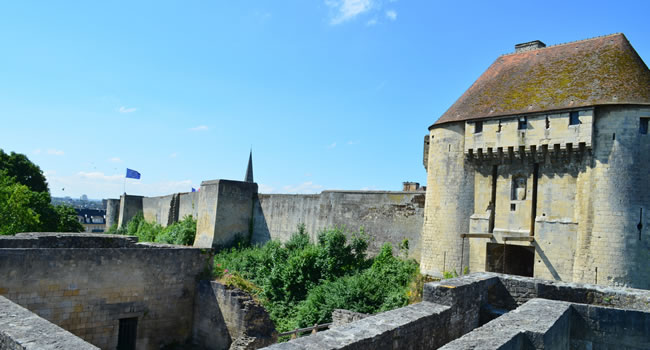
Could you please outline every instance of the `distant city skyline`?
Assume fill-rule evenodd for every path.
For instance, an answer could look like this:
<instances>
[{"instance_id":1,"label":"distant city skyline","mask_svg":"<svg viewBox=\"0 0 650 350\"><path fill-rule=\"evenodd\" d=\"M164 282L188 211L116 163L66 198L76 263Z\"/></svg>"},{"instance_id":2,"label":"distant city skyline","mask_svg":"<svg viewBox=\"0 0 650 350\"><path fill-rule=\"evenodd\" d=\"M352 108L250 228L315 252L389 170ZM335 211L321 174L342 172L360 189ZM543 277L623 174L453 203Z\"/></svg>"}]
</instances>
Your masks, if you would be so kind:
<instances>
[{"instance_id":1,"label":"distant city skyline","mask_svg":"<svg viewBox=\"0 0 650 350\"><path fill-rule=\"evenodd\" d=\"M650 30L646 24L650 3L643 1L520 2L516 1L448 3L387 0L343 0L277 2L73 2L55 3L7 2L0 5L0 34L4 54L0 56L0 150L25 154L45 172L52 196L78 198L85 193L91 199L116 198L124 191L126 167L139 171L143 177L126 181L127 193L151 196L190 191L204 180L225 179L244 180L249 152L252 146L255 178L262 193L312 193L330 189L353 190L400 190L403 181L414 181L426 186L426 173L422 164L423 138L429 128L499 55L514 51L514 44L535 40L553 45L622 31L646 63L650 60Z\"/></svg>"}]
</instances>

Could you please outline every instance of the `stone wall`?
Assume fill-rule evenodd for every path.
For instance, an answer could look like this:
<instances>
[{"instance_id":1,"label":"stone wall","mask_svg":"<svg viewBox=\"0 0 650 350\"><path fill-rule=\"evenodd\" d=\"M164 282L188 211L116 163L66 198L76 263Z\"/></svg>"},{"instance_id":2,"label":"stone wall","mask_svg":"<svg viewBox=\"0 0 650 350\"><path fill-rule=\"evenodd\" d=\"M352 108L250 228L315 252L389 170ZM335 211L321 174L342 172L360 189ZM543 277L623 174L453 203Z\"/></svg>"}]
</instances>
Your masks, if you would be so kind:
<instances>
[{"instance_id":1,"label":"stone wall","mask_svg":"<svg viewBox=\"0 0 650 350\"><path fill-rule=\"evenodd\" d=\"M116 236L92 235L86 238L82 235L74 235L75 244L56 244L57 238L38 237L44 235L31 234L32 237L0 238L0 247L12 246L0 249L0 294L62 328L103 349L113 349L117 346L119 319L137 317L137 345L139 349L157 349L161 346L174 342L182 343L190 339L192 330L192 315L196 281L206 270L210 263L210 254L196 248L164 245L134 243L134 238ZM64 235L60 240L67 241L73 239ZM52 245L46 248L48 240ZM103 248L100 242L107 242Z\"/></svg>"},{"instance_id":2,"label":"stone wall","mask_svg":"<svg viewBox=\"0 0 650 350\"><path fill-rule=\"evenodd\" d=\"M169 222L170 214L173 211L173 202L176 197L176 193L171 195L152 197L145 197L142 199L142 203L144 219L149 222L154 222L166 227Z\"/></svg>"},{"instance_id":3,"label":"stone wall","mask_svg":"<svg viewBox=\"0 0 650 350\"><path fill-rule=\"evenodd\" d=\"M184 193L176 193L164 196L152 197L143 197L143 212L145 220L157 223L165 227L182 219L187 216L192 215L196 220L198 216L198 202L199 192L186 192Z\"/></svg>"},{"instance_id":4,"label":"stone wall","mask_svg":"<svg viewBox=\"0 0 650 350\"><path fill-rule=\"evenodd\" d=\"M194 317L193 344L203 349L240 349L257 348L272 344L277 340L277 333L265 309L248 294L238 289L225 286L215 281L201 281L198 286L195 302Z\"/></svg>"},{"instance_id":5,"label":"stone wall","mask_svg":"<svg viewBox=\"0 0 650 350\"><path fill-rule=\"evenodd\" d=\"M253 243L262 243L272 239L286 242L297 229L298 224L304 224L313 241L315 241L319 232L325 228L342 227L355 232L361 227L370 235L369 253L377 253L385 242L390 242L396 249L404 239L408 239L410 248L409 253L411 257L419 260L421 247L420 240L423 219L425 195L423 192L354 191L353 191L324 191L320 194L301 195L279 194L259 194L254 210Z\"/></svg>"},{"instance_id":6,"label":"stone wall","mask_svg":"<svg viewBox=\"0 0 650 350\"><path fill-rule=\"evenodd\" d=\"M238 239L247 239L251 237L253 228L253 208L255 199L257 195L257 184L245 182L228 180L215 180L211 181L202 181L199 197L197 229L194 247L213 248L217 249L230 246Z\"/></svg>"},{"instance_id":7,"label":"stone wall","mask_svg":"<svg viewBox=\"0 0 650 350\"><path fill-rule=\"evenodd\" d=\"M474 172L470 164L466 161L464 153L465 126L462 122L444 127L435 128L430 130L430 144L425 211L421 242L422 248L422 254L420 267L422 272L435 276L442 276L445 271L456 271L462 274L463 266L468 266L469 256L465 250L464 242L460 235L470 233L469 220L474 208Z\"/></svg>"},{"instance_id":8,"label":"stone wall","mask_svg":"<svg viewBox=\"0 0 650 350\"><path fill-rule=\"evenodd\" d=\"M125 227L126 225L134 216L143 211L143 196L126 195L126 193L121 196L120 201L120 209L118 223L118 227Z\"/></svg>"},{"instance_id":9,"label":"stone wall","mask_svg":"<svg viewBox=\"0 0 650 350\"><path fill-rule=\"evenodd\" d=\"M425 284L422 302L372 316L339 327L284 343L273 345L270 349L298 350L303 349L358 349L362 350L401 349L435 349L441 347L446 350L477 349L523 350L536 349L625 349L629 350L646 349L650 347L650 334L647 330L650 323L650 291L560 282L491 273L475 273L466 276ZM481 321L481 314L489 308L496 311L495 307L507 309L499 317Z\"/></svg>"},{"instance_id":10,"label":"stone wall","mask_svg":"<svg viewBox=\"0 0 650 350\"><path fill-rule=\"evenodd\" d=\"M436 276L443 271L462 271L467 263L471 272L508 270L506 259L495 254L491 247L505 244L519 246L511 251L530 252L530 259L510 259L513 265L525 266L525 272L513 272L548 279L640 288L650 288L650 266L644 262L650 260L650 183L646 180L650 169L650 135L640 131L641 120L650 119L650 110L647 106L620 105L587 108L577 111L541 113L489 120L452 123L437 126L430 131L427 201L422 235L423 251L421 270ZM571 114L577 112L580 122L572 125ZM504 268L494 269L501 262ZM521 119L525 127L518 128Z\"/></svg>"},{"instance_id":11,"label":"stone wall","mask_svg":"<svg viewBox=\"0 0 650 350\"><path fill-rule=\"evenodd\" d=\"M80 350L97 350L98 348L90 344L71 333L63 329L5 298L0 295L0 349L5 350L71 349Z\"/></svg>"},{"instance_id":12,"label":"stone wall","mask_svg":"<svg viewBox=\"0 0 650 350\"><path fill-rule=\"evenodd\" d=\"M105 232L114 225L117 225L119 220L120 204L120 199L106 199L106 227Z\"/></svg>"}]
</instances>

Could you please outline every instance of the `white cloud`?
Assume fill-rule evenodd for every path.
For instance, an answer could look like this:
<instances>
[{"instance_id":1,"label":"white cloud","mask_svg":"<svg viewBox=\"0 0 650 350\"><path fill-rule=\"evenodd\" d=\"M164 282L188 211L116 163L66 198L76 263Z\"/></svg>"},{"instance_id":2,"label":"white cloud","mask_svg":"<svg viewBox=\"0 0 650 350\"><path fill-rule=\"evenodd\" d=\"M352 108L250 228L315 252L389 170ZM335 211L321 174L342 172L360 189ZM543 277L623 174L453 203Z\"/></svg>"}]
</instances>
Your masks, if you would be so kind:
<instances>
[{"instance_id":1,"label":"white cloud","mask_svg":"<svg viewBox=\"0 0 650 350\"><path fill-rule=\"evenodd\" d=\"M178 156L178 152L174 152L170 154L169 157L172 158L176 158Z\"/></svg>"},{"instance_id":2,"label":"white cloud","mask_svg":"<svg viewBox=\"0 0 650 350\"><path fill-rule=\"evenodd\" d=\"M371 19L366 22L366 26L373 26L377 24L377 20L378 19L375 18Z\"/></svg>"},{"instance_id":3,"label":"white cloud","mask_svg":"<svg viewBox=\"0 0 650 350\"><path fill-rule=\"evenodd\" d=\"M314 183L310 181L309 181L296 185L288 185L283 187L283 191L285 191L285 193L317 193L323 190L323 186Z\"/></svg>"},{"instance_id":4,"label":"white cloud","mask_svg":"<svg viewBox=\"0 0 650 350\"><path fill-rule=\"evenodd\" d=\"M60 150L52 149L48 149L47 152L47 154L52 155L60 156L64 155L64 151ZM40 154L40 149L39 152Z\"/></svg>"},{"instance_id":5,"label":"white cloud","mask_svg":"<svg viewBox=\"0 0 650 350\"><path fill-rule=\"evenodd\" d=\"M124 107L126 106L122 106L119 108L119 112L122 113L132 113L136 111L137 109L132 107L130 108Z\"/></svg>"},{"instance_id":6,"label":"white cloud","mask_svg":"<svg viewBox=\"0 0 650 350\"><path fill-rule=\"evenodd\" d=\"M397 17L397 12L394 10L389 10L385 12L386 17L392 21L395 21Z\"/></svg>"},{"instance_id":7,"label":"white cloud","mask_svg":"<svg viewBox=\"0 0 650 350\"><path fill-rule=\"evenodd\" d=\"M359 15L368 11L374 6L373 0L326 0L325 3L328 6L334 9L336 12L335 16L330 20L330 24L335 25L343 23L356 17Z\"/></svg>"},{"instance_id":8,"label":"white cloud","mask_svg":"<svg viewBox=\"0 0 650 350\"><path fill-rule=\"evenodd\" d=\"M335 142L327 146L328 149L332 149L336 147L337 145L337 143Z\"/></svg>"},{"instance_id":9,"label":"white cloud","mask_svg":"<svg viewBox=\"0 0 650 350\"><path fill-rule=\"evenodd\" d=\"M125 179L123 174L108 175L102 172L87 172L81 171L75 174L58 176L55 171L47 171L45 175L49 184L53 196L66 196L77 197L82 194L86 194L91 198L119 198L119 195L124 192ZM126 179L126 193L147 196L157 196L180 192L189 192L192 187L199 187L193 184L191 180L173 180L153 182L148 182L145 180Z\"/></svg>"},{"instance_id":10,"label":"white cloud","mask_svg":"<svg viewBox=\"0 0 650 350\"><path fill-rule=\"evenodd\" d=\"M109 159L110 162L119 163L123 161L118 157L113 157Z\"/></svg>"},{"instance_id":11,"label":"white cloud","mask_svg":"<svg viewBox=\"0 0 650 350\"><path fill-rule=\"evenodd\" d=\"M349 145L356 145L360 143L360 141L356 140L351 140L346 143Z\"/></svg>"},{"instance_id":12,"label":"white cloud","mask_svg":"<svg viewBox=\"0 0 650 350\"><path fill-rule=\"evenodd\" d=\"M199 125L199 126L191 128L188 130L195 131L206 131L210 128L208 126L204 125Z\"/></svg>"},{"instance_id":13,"label":"white cloud","mask_svg":"<svg viewBox=\"0 0 650 350\"><path fill-rule=\"evenodd\" d=\"M35 155L41 154L40 153L42 152L41 149L36 149L31 152Z\"/></svg>"}]
</instances>

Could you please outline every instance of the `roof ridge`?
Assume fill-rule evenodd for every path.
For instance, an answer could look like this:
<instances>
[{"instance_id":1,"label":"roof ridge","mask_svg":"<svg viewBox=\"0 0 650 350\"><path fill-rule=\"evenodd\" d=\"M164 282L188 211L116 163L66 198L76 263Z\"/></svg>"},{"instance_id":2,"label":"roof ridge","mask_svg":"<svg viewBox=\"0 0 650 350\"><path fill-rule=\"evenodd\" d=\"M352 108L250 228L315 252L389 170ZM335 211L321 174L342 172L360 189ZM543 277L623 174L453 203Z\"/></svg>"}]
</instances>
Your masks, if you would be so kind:
<instances>
[{"instance_id":1,"label":"roof ridge","mask_svg":"<svg viewBox=\"0 0 650 350\"><path fill-rule=\"evenodd\" d=\"M602 38L619 35L625 35L621 32L616 32L618 33L604 34L606 35L597 36L585 39L578 40L561 43L547 46L533 50L528 51L524 51L526 52L549 49L561 46L574 44L592 40ZM511 53L506 53L499 56L500 57L508 56L523 53L521 52L509 52Z\"/></svg>"}]
</instances>

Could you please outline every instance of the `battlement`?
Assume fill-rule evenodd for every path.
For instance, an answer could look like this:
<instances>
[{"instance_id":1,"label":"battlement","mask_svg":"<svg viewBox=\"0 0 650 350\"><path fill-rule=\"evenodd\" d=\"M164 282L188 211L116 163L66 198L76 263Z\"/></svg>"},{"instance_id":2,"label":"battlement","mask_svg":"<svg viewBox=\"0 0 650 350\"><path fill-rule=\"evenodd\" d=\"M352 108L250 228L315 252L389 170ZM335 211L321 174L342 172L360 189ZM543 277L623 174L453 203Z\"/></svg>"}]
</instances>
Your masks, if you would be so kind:
<instances>
[{"instance_id":1,"label":"battlement","mask_svg":"<svg viewBox=\"0 0 650 350\"><path fill-rule=\"evenodd\" d=\"M532 159L544 159L546 154L551 153L568 155L574 153L579 155L592 148L593 128L593 109L561 112L546 114L523 115L497 119L466 121L464 151L469 159L484 160L501 160L505 158L526 157Z\"/></svg>"}]
</instances>

